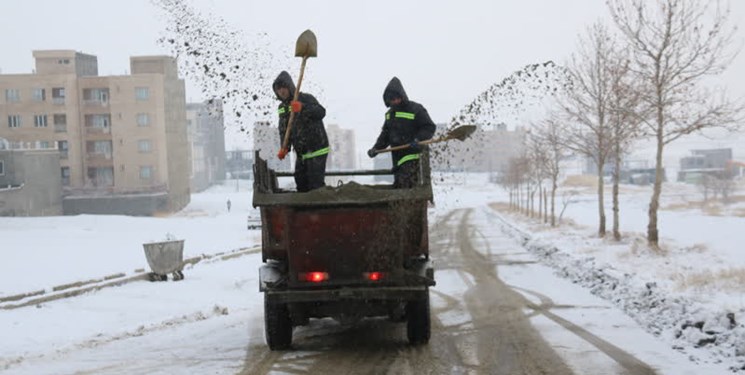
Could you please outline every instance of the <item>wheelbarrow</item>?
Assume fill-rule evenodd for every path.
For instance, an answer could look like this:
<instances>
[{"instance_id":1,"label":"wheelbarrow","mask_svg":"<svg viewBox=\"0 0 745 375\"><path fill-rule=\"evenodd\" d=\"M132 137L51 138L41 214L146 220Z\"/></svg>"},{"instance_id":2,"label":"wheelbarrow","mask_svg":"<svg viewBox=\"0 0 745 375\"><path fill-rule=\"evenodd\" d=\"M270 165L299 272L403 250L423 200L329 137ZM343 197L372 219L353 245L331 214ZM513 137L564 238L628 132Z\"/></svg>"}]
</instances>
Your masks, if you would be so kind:
<instances>
[{"instance_id":1,"label":"wheelbarrow","mask_svg":"<svg viewBox=\"0 0 745 375\"><path fill-rule=\"evenodd\" d=\"M178 281L184 279L183 270L184 265L183 258L183 252L184 240L173 240L171 241L155 242L143 244L145 254L148 263L152 271L149 276L151 281L166 281L168 273L172 273L173 281Z\"/></svg>"}]
</instances>

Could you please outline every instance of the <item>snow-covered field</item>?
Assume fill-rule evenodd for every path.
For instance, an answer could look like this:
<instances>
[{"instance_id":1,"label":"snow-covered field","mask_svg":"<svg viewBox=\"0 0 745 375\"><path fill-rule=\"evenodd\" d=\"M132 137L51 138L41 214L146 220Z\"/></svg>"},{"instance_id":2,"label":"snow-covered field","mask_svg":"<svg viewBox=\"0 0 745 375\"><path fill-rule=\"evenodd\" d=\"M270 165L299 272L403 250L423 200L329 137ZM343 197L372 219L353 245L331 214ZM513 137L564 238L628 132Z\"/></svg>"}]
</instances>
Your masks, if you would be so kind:
<instances>
[{"instance_id":1,"label":"snow-covered field","mask_svg":"<svg viewBox=\"0 0 745 375\"><path fill-rule=\"evenodd\" d=\"M592 187L575 187L578 199L567 207L562 225L558 230L511 212L498 211L499 227L493 229L507 232L557 274L603 298L635 320L646 331L657 334L661 344L679 349L693 361L690 368L740 368L745 362L745 331L740 320L745 319L745 256L737 246L745 242L745 218L741 216L742 203L720 209L703 211L685 202L699 197L686 185L666 184L662 206L671 208L660 212L660 225L664 255L649 251L643 243L649 188L624 186L621 207L624 239L620 244L597 238L595 226L596 207ZM0 373L68 373L78 371L118 373L123 370L99 365L132 360L122 348L122 341L145 335L153 339L140 342L153 350L151 355L138 359L141 372L152 373L149 364L184 355L192 360L161 371L225 368L237 370L249 355L245 345L263 345L262 321L248 318L259 315L262 305L256 282L256 269L262 259L250 251L228 262L213 257L185 269L186 280L176 283L130 283L117 288L18 309L0 310ZM114 273L134 274L134 270L147 267L141 243L166 239L167 234L185 240L185 257L223 253L260 244L259 231L246 229L246 216L256 214L250 204L251 196L248 181L231 182L192 196L192 203L183 211L168 218L141 218L114 216L90 216L27 218L0 218L1 257L0 270L0 298L40 290L50 291L55 285L98 278ZM488 183L486 174L436 176L434 217L455 208L483 207L490 202L506 202L507 194L497 186ZM529 287L538 277L506 271L501 274L508 283ZM205 339L212 352L200 353L182 342ZM629 325L612 314L600 318L607 327ZM169 328L192 323L193 330L180 330L177 336L169 335ZM232 337L218 327L231 327L238 333ZM655 364L661 369L670 369L668 362ZM232 211L227 213L226 200L232 201ZM557 331L545 331L556 340Z\"/></svg>"},{"instance_id":2,"label":"snow-covered field","mask_svg":"<svg viewBox=\"0 0 745 375\"><path fill-rule=\"evenodd\" d=\"M506 210L503 204L500 211L507 230L545 263L551 265L557 272L620 307L650 332L655 334L696 362L725 364L733 370L745 370L745 253L741 250L745 239L745 218L742 213L745 206L741 201L726 205L714 202L703 206L701 193L692 185L669 183L664 186L659 219L661 252L650 250L646 243L647 209L651 195L651 187L623 186L620 202L622 240L600 239L597 234L598 210L595 186L565 188L578 193L564 214L564 223L556 229L537 220ZM612 224L610 198L606 195L607 228Z\"/></svg>"},{"instance_id":3,"label":"snow-covered field","mask_svg":"<svg viewBox=\"0 0 745 375\"><path fill-rule=\"evenodd\" d=\"M143 243L166 240L171 237L184 240L184 258L205 254L210 254L260 245L260 232L246 230L246 218L248 214L259 215L251 206L251 182L243 180L237 186L234 180L224 186L216 186L206 192L192 195L191 203L182 211L168 218L134 217L107 215L88 215L49 217L13 218L0 218L0 233L3 261L0 267L0 298L11 295L45 289L58 285L120 273L130 274L137 269L148 268L143 249ZM231 212L227 212L227 199L231 200Z\"/></svg>"}]
</instances>

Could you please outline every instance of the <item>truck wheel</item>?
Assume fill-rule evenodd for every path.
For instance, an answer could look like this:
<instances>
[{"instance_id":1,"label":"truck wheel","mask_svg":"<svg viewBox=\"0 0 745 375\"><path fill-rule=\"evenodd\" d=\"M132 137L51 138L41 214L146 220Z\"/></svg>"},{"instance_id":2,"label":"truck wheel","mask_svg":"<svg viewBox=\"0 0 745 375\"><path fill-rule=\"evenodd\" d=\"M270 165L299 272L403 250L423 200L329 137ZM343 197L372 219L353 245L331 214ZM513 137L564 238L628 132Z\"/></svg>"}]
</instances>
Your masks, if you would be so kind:
<instances>
[{"instance_id":1,"label":"truck wheel","mask_svg":"<svg viewBox=\"0 0 745 375\"><path fill-rule=\"evenodd\" d=\"M407 326L407 336L411 345L427 344L430 338L431 326L430 315L429 294L427 290L424 296L420 299L409 301L406 306Z\"/></svg>"},{"instance_id":2,"label":"truck wheel","mask_svg":"<svg viewBox=\"0 0 745 375\"><path fill-rule=\"evenodd\" d=\"M292 340L292 324L286 303L279 303L272 301L265 294L264 299L264 305L265 335L267 344L271 350L285 350L290 348Z\"/></svg>"}]
</instances>

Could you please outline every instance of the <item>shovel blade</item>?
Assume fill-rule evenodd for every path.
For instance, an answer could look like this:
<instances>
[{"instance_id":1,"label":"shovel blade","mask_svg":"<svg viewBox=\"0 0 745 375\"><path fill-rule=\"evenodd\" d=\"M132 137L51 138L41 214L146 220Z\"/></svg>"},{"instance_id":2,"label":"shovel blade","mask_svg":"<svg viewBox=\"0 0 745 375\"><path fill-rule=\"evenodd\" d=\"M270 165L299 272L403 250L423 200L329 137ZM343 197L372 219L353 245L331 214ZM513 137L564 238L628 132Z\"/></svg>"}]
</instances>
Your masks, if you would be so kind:
<instances>
[{"instance_id":1,"label":"shovel blade","mask_svg":"<svg viewBox=\"0 0 745 375\"><path fill-rule=\"evenodd\" d=\"M317 40L315 34L310 30L306 30L299 36L296 43L295 54L296 57L317 57Z\"/></svg>"},{"instance_id":2,"label":"shovel blade","mask_svg":"<svg viewBox=\"0 0 745 375\"><path fill-rule=\"evenodd\" d=\"M457 127L452 130L448 133L447 138L452 139L456 139L460 141L464 141L467 138L474 133L477 128L476 125L463 125L458 127Z\"/></svg>"}]
</instances>

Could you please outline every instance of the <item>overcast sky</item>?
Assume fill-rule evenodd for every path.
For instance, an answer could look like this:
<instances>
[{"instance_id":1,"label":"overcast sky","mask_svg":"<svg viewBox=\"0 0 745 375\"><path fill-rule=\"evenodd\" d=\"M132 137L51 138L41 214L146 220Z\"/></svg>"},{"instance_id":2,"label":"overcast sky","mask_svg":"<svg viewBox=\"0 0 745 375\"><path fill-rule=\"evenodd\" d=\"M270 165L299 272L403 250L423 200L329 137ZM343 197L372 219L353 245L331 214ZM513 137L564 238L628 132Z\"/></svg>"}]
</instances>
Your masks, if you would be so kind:
<instances>
[{"instance_id":1,"label":"overcast sky","mask_svg":"<svg viewBox=\"0 0 745 375\"><path fill-rule=\"evenodd\" d=\"M256 32L268 32L272 44L292 50L299 34L309 27L318 37L319 57L310 60L306 78L323 89L323 103L327 109L326 123L336 123L357 132L358 150L365 150L371 146L380 129L385 109L382 100L382 91L392 76L399 76L411 99L422 103L436 122L446 122L483 90L526 65L551 60L562 63L575 48L577 35L595 20L608 18L604 0L507 0L415 1L393 0L362 1L298 0L273 1L261 0L195 0L190 3L201 10L223 18L230 25L251 35ZM33 69L32 49L73 49L98 56L100 75L124 74L129 68L129 55L168 54L168 50L155 43L162 36L167 18L148 0L35 0L13 1L6 0L0 30L0 68L3 73L27 73ZM735 95L745 95L745 54L741 53L723 80ZM732 3L733 23L742 24L745 19L745 1L737 0ZM196 101L204 99L187 76L187 100ZM290 57L293 69L290 73L297 78L300 59Z\"/></svg>"}]
</instances>

